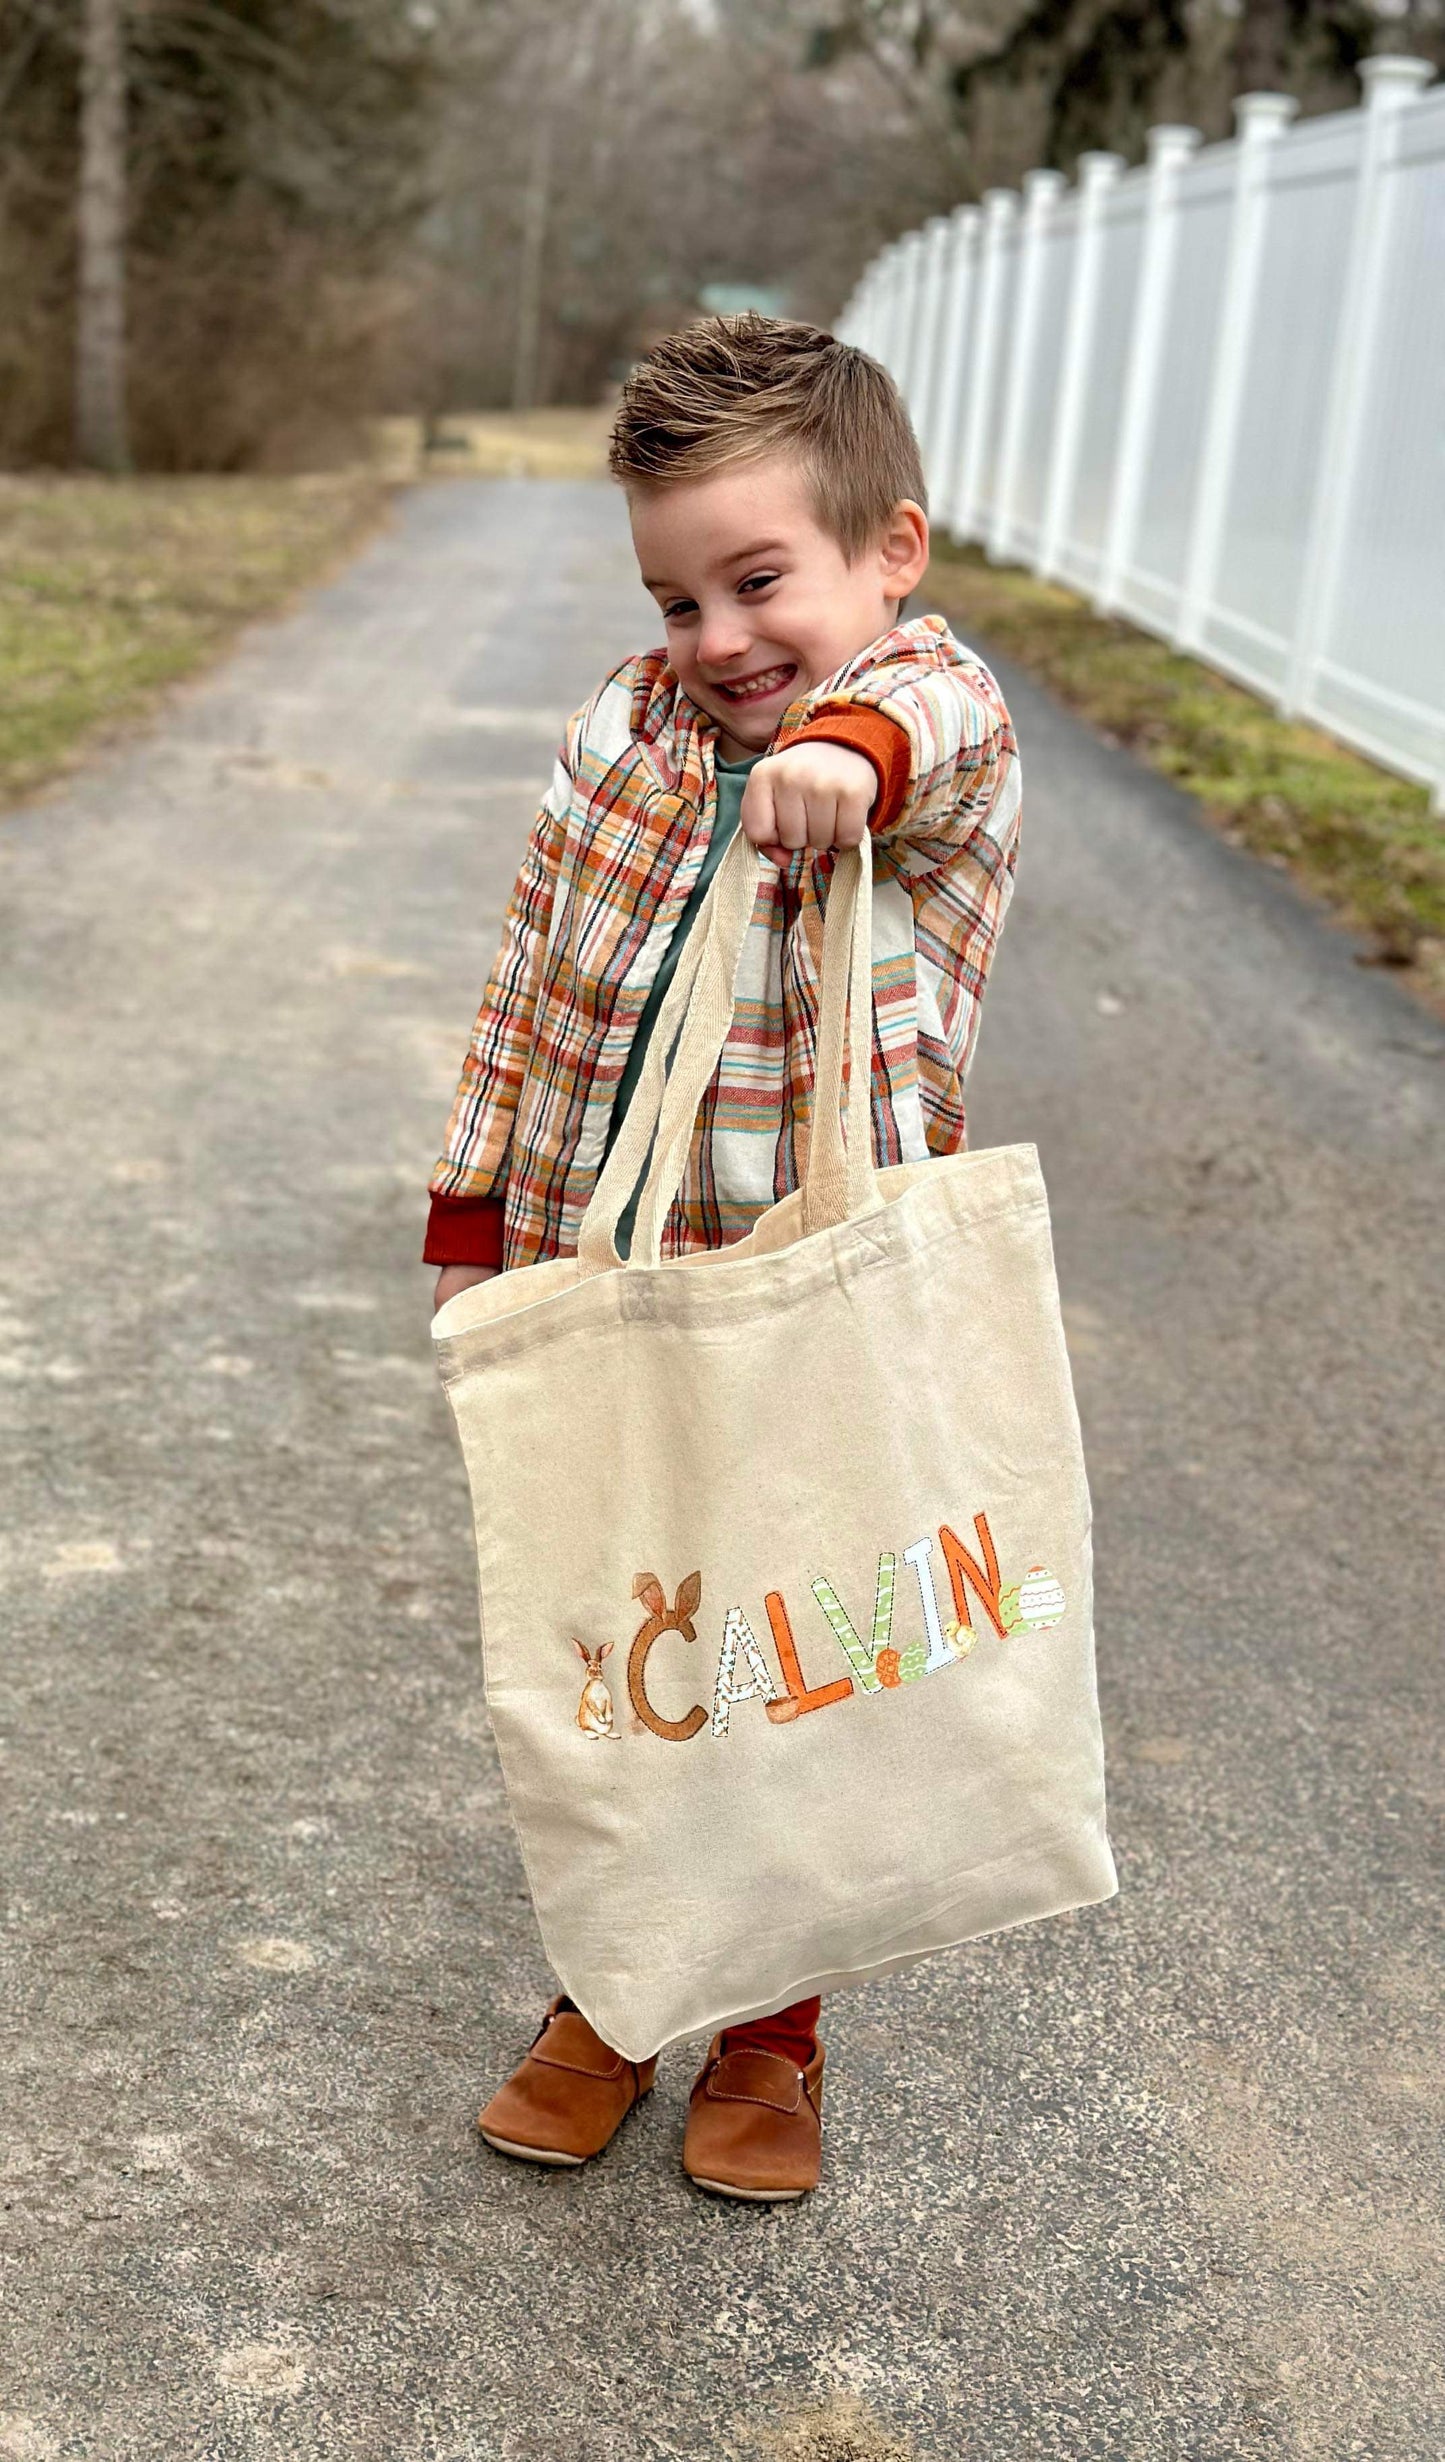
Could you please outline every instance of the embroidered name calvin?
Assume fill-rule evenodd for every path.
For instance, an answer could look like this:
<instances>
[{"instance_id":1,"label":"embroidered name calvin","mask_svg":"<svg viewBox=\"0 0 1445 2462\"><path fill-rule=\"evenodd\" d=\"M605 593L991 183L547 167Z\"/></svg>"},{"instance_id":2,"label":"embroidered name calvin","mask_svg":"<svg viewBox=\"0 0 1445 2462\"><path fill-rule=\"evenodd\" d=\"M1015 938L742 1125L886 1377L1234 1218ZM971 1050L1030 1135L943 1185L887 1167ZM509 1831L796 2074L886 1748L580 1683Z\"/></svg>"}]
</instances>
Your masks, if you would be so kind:
<instances>
[{"instance_id":1,"label":"embroidered name calvin","mask_svg":"<svg viewBox=\"0 0 1445 2462\"><path fill-rule=\"evenodd\" d=\"M981 1639L972 1612L981 1608L985 1631L1004 1641L1048 1630L1059 1623L1067 1608L1063 1587L1046 1566L1034 1563L1020 1581L1004 1587L986 1513L974 1516L975 1552L946 1524L901 1550L880 1553L870 1612L855 1615L832 1581L820 1572L810 1583L811 1600L849 1672L812 1683L805 1671L792 1617L781 1590L769 1590L762 1604L771 1657L743 1604L731 1604L724 1610L710 1709L699 1700L681 1716L664 1716L649 1688L649 1662L666 1636L696 1646L703 1587L700 1570L680 1582L671 1603L656 1573L639 1573L632 1594L648 1611L631 1644L626 1675L634 1729L673 1744L689 1742L706 1728L716 1739L728 1736L735 1711L757 1700L772 1724L783 1725L861 1695L895 1691L961 1663ZM905 1597L921 1618L921 1636L900 1637ZM947 1581L947 1598L940 1597L940 1575Z\"/></svg>"}]
</instances>

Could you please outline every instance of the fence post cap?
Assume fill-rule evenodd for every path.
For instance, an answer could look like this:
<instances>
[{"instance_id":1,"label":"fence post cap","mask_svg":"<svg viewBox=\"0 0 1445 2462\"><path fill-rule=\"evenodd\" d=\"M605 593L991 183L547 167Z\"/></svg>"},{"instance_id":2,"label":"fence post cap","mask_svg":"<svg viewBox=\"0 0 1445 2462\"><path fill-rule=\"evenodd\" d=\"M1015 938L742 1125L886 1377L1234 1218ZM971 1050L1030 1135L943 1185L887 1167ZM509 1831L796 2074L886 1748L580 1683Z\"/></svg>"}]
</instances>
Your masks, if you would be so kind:
<instances>
[{"instance_id":1,"label":"fence post cap","mask_svg":"<svg viewBox=\"0 0 1445 2462\"><path fill-rule=\"evenodd\" d=\"M1048 167L1038 167L1026 172L1022 185L1025 198L1030 201L1046 199L1058 193L1067 185L1066 176L1061 170Z\"/></svg>"},{"instance_id":2,"label":"fence post cap","mask_svg":"<svg viewBox=\"0 0 1445 2462\"><path fill-rule=\"evenodd\" d=\"M1000 187L992 187L984 192L983 206L987 215L993 220L1003 220L1010 217L1018 208L1020 201L1017 191Z\"/></svg>"},{"instance_id":3,"label":"fence post cap","mask_svg":"<svg viewBox=\"0 0 1445 2462\"><path fill-rule=\"evenodd\" d=\"M1125 167L1125 158L1122 154L1104 149L1087 149L1077 156L1076 169L1081 187L1106 185L1121 174Z\"/></svg>"},{"instance_id":4,"label":"fence post cap","mask_svg":"<svg viewBox=\"0 0 1445 2462\"><path fill-rule=\"evenodd\" d=\"M1202 142L1202 132L1196 128L1185 124L1161 123L1150 128L1147 134L1147 158L1151 167L1180 162L1195 152Z\"/></svg>"},{"instance_id":5,"label":"fence post cap","mask_svg":"<svg viewBox=\"0 0 1445 2462\"><path fill-rule=\"evenodd\" d=\"M1359 63L1358 71L1365 93L1367 107L1373 109L1397 107L1433 81L1435 72L1432 62L1412 55L1379 54L1368 57Z\"/></svg>"},{"instance_id":6,"label":"fence post cap","mask_svg":"<svg viewBox=\"0 0 1445 2462\"><path fill-rule=\"evenodd\" d=\"M1238 135L1271 135L1286 128L1296 117L1300 107L1298 98L1286 93L1257 89L1237 97L1232 105Z\"/></svg>"}]
</instances>

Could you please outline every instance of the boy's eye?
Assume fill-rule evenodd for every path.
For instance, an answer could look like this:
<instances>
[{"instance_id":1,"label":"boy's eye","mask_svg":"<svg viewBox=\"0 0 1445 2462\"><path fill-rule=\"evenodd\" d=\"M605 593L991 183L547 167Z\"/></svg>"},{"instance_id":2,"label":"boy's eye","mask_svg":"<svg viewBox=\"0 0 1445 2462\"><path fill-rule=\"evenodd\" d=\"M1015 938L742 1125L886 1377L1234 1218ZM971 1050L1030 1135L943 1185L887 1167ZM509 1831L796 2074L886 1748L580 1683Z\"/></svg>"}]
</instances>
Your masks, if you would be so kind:
<instances>
[{"instance_id":1,"label":"boy's eye","mask_svg":"<svg viewBox=\"0 0 1445 2462\"><path fill-rule=\"evenodd\" d=\"M769 587L780 578L776 572L762 572L747 577L739 586L739 594L758 592Z\"/></svg>"},{"instance_id":2,"label":"boy's eye","mask_svg":"<svg viewBox=\"0 0 1445 2462\"><path fill-rule=\"evenodd\" d=\"M666 622L681 618L696 612L696 603L686 598L663 603L662 611Z\"/></svg>"}]
</instances>

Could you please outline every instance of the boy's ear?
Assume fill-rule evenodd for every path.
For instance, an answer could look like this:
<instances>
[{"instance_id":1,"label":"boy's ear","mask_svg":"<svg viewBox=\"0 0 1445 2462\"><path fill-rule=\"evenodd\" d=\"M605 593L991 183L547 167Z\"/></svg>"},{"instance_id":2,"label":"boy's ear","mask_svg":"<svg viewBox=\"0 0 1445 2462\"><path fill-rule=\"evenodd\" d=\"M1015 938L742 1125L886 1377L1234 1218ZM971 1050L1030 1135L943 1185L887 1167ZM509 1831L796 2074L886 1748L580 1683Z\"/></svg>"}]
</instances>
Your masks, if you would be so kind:
<instances>
[{"instance_id":1,"label":"boy's ear","mask_svg":"<svg viewBox=\"0 0 1445 2462\"><path fill-rule=\"evenodd\" d=\"M921 583L929 562L929 523L922 506L912 499L903 499L896 504L880 537L878 548L885 595L901 604Z\"/></svg>"}]
</instances>

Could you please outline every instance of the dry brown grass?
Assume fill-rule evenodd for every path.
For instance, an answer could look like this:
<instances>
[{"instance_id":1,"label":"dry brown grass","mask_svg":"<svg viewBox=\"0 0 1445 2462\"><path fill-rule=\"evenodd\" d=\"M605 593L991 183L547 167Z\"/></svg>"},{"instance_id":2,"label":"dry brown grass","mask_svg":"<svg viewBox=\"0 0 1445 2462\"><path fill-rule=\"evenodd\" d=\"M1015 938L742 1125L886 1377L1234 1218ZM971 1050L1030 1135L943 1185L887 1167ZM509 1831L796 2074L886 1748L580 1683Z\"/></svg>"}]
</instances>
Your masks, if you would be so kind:
<instances>
[{"instance_id":1,"label":"dry brown grass","mask_svg":"<svg viewBox=\"0 0 1445 2462\"><path fill-rule=\"evenodd\" d=\"M402 478L447 474L555 478L597 478L604 474L608 434L613 414L611 404L583 408L550 408L524 412L451 413L428 427L418 418L393 418L373 423L380 467L390 476Z\"/></svg>"},{"instance_id":2,"label":"dry brown grass","mask_svg":"<svg viewBox=\"0 0 1445 2462\"><path fill-rule=\"evenodd\" d=\"M279 609L300 586L322 576L384 516L388 491L372 472L301 478L145 478L110 480L63 476L0 476L0 803L36 789L109 732L152 707L161 691L219 653L247 620Z\"/></svg>"}]
</instances>

